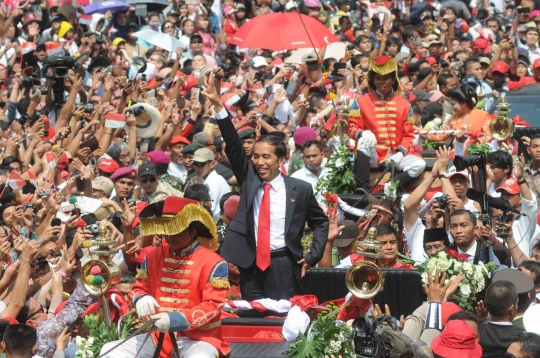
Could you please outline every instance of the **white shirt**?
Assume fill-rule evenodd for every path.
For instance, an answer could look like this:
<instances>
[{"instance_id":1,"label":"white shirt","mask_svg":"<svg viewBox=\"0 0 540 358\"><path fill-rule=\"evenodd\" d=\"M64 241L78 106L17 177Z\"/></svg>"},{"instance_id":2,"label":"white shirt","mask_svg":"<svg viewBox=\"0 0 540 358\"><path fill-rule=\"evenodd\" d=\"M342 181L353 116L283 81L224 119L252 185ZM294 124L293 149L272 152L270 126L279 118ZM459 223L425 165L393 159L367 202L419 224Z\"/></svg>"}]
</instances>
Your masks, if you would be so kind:
<instances>
[{"instance_id":1,"label":"white shirt","mask_svg":"<svg viewBox=\"0 0 540 358\"><path fill-rule=\"evenodd\" d=\"M171 162L172 163L169 163L167 172L172 176L173 176L181 180L183 184L185 184L187 176L187 170L183 164L179 164Z\"/></svg>"},{"instance_id":2,"label":"white shirt","mask_svg":"<svg viewBox=\"0 0 540 358\"><path fill-rule=\"evenodd\" d=\"M317 176L312 172L304 165L304 166L292 174L291 177L296 178L302 180L311 184L315 194L315 189L317 184L320 179L324 178L327 174L327 170L323 167L319 176ZM317 193L315 197L319 205L326 212L327 207L323 197L322 197L321 193Z\"/></svg>"},{"instance_id":3,"label":"white shirt","mask_svg":"<svg viewBox=\"0 0 540 358\"><path fill-rule=\"evenodd\" d=\"M467 252L462 251L458 246L457 249L459 254L464 253L468 255L467 259L467 263L472 264L474 263L474 258L476 254L477 245L477 241L475 239L473 245L469 250L465 251Z\"/></svg>"},{"instance_id":4,"label":"white shirt","mask_svg":"<svg viewBox=\"0 0 540 358\"><path fill-rule=\"evenodd\" d=\"M285 247L285 228L286 206L286 189L282 174L279 174L275 179L270 182L271 186L269 193L270 197L270 250L276 250ZM256 244L258 240L258 229L260 204L264 194L264 182L258 190L253 202L254 229Z\"/></svg>"},{"instance_id":5,"label":"white shirt","mask_svg":"<svg viewBox=\"0 0 540 358\"><path fill-rule=\"evenodd\" d=\"M210 196L213 201L212 205L212 209L213 217L216 222L220 220L220 209L219 205L221 197L225 194L230 192L230 188L228 184L223 177L216 173L213 169L207 176L204 182L208 187Z\"/></svg>"},{"instance_id":6,"label":"white shirt","mask_svg":"<svg viewBox=\"0 0 540 358\"><path fill-rule=\"evenodd\" d=\"M527 257L531 257L531 243L534 239L534 234L536 230L537 212L538 212L537 205L536 195L533 193L531 201L527 200L522 197L521 211L522 215L520 215L519 219L513 221L512 226L513 234L518 246Z\"/></svg>"},{"instance_id":7,"label":"white shirt","mask_svg":"<svg viewBox=\"0 0 540 358\"><path fill-rule=\"evenodd\" d=\"M426 228L422 223L422 222L419 216L417 220L411 228L410 230L407 230L406 226L404 226L404 231L408 246L411 252L411 257L415 262L419 263L423 263L426 259L427 255L424 249L424 232Z\"/></svg>"}]
</instances>

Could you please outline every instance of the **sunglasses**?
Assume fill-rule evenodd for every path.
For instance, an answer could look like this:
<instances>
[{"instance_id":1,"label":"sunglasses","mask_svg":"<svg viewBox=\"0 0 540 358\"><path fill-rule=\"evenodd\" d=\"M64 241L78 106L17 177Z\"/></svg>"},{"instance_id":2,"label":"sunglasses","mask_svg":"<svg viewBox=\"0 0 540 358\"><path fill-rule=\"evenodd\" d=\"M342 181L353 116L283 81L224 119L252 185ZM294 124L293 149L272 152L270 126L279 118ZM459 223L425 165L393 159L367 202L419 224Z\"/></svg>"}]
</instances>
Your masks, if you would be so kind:
<instances>
[{"instance_id":1,"label":"sunglasses","mask_svg":"<svg viewBox=\"0 0 540 358\"><path fill-rule=\"evenodd\" d=\"M45 309L40 303L40 309L37 310L27 317L27 321L31 319L33 317L40 313L46 313L45 310Z\"/></svg>"},{"instance_id":2,"label":"sunglasses","mask_svg":"<svg viewBox=\"0 0 540 358\"><path fill-rule=\"evenodd\" d=\"M157 177L142 177L141 179L140 177L140 182L143 184L148 183L146 182L155 183L157 181Z\"/></svg>"},{"instance_id":3,"label":"sunglasses","mask_svg":"<svg viewBox=\"0 0 540 358\"><path fill-rule=\"evenodd\" d=\"M202 167L209 163L208 161L206 162L193 162L193 164L191 165L198 167Z\"/></svg>"},{"instance_id":4,"label":"sunglasses","mask_svg":"<svg viewBox=\"0 0 540 358\"><path fill-rule=\"evenodd\" d=\"M173 28L173 26L169 25L168 25L164 27L166 29Z\"/></svg>"}]
</instances>

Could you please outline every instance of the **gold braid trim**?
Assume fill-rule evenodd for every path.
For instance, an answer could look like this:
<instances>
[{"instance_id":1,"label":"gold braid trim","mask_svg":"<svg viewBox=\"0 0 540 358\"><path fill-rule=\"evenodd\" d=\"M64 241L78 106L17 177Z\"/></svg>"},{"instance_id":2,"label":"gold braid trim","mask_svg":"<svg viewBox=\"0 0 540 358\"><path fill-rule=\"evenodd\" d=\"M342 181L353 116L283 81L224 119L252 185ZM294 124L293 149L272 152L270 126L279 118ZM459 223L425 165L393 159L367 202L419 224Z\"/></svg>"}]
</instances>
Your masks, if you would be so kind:
<instances>
[{"instance_id":1,"label":"gold braid trim","mask_svg":"<svg viewBox=\"0 0 540 358\"><path fill-rule=\"evenodd\" d=\"M210 281L211 285L215 288L220 289L228 289L230 288L230 284L228 278L211 278Z\"/></svg>"},{"instance_id":2,"label":"gold braid trim","mask_svg":"<svg viewBox=\"0 0 540 358\"><path fill-rule=\"evenodd\" d=\"M204 225L209 230L213 237L217 237L217 227L213 219L205 208L199 204L187 204L179 213L174 216L168 217L152 217L144 219L141 219L140 230L142 235L176 235L187 229L190 224L195 221L198 221Z\"/></svg>"},{"instance_id":3,"label":"gold braid trim","mask_svg":"<svg viewBox=\"0 0 540 358\"><path fill-rule=\"evenodd\" d=\"M360 114L360 110L350 110L349 113L349 117L352 117L359 118L361 113Z\"/></svg>"},{"instance_id":4,"label":"gold braid trim","mask_svg":"<svg viewBox=\"0 0 540 358\"><path fill-rule=\"evenodd\" d=\"M401 96L402 88L399 80L398 73L398 69L397 62L394 58L383 65L378 65L371 59L368 70L368 75L370 71L382 75L386 75L395 72L395 75L398 86L398 88L395 92L396 95ZM375 92L376 89L371 87L369 84L369 75L365 77L365 82L371 92Z\"/></svg>"},{"instance_id":5,"label":"gold braid trim","mask_svg":"<svg viewBox=\"0 0 540 358\"><path fill-rule=\"evenodd\" d=\"M140 279L148 281L148 275L146 270L139 270L139 271L136 276L136 279Z\"/></svg>"}]
</instances>

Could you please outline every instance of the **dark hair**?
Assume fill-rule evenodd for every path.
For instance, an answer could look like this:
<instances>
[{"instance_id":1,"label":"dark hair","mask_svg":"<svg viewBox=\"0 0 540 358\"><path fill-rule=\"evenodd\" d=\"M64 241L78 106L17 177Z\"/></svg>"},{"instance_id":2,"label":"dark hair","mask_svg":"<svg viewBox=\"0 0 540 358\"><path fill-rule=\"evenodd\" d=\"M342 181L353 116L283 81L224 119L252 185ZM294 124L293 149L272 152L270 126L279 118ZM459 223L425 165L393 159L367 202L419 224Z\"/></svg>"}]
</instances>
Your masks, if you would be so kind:
<instances>
[{"instance_id":1,"label":"dark hair","mask_svg":"<svg viewBox=\"0 0 540 358\"><path fill-rule=\"evenodd\" d=\"M203 202L207 200L210 198L209 189L207 185L203 184L193 184L187 187L186 188L184 194L184 198L191 199L199 202Z\"/></svg>"},{"instance_id":2,"label":"dark hair","mask_svg":"<svg viewBox=\"0 0 540 358\"><path fill-rule=\"evenodd\" d=\"M0 167L7 167L11 164L14 163L18 163L21 165L22 165L20 160L17 158L12 156L8 156L3 159L1 165L0 163Z\"/></svg>"},{"instance_id":3,"label":"dark hair","mask_svg":"<svg viewBox=\"0 0 540 358\"><path fill-rule=\"evenodd\" d=\"M6 351L11 355L15 355L23 357L32 357L32 351L37 341L37 333L36 329L30 326L23 324L12 324L7 327L3 337L6 347Z\"/></svg>"},{"instance_id":4,"label":"dark hair","mask_svg":"<svg viewBox=\"0 0 540 358\"><path fill-rule=\"evenodd\" d=\"M540 335L534 333L528 332L523 332L513 337L512 343L521 343L520 353L529 357L534 358L540 358Z\"/></svg>"},{"instance_id":5,"label":"dark hair","mask_svg":"<svg viewBox=\"0 0 540 358\"><path fill-rule=\"evenodd\" d=\"M354 45L357 46L365 39L366 39L370 40L369 36L365 35L361 35L357 37L356 37L354 41Z\"/></svg>"},{"instance_id":6,"label":"dark hair","mask_svg":"<svg viewBox=\"0 0 540 358\"><path fill-rule=\"evenodd\" d=\"M402 39L403 43L407 43L408 39L414 37L414 30L416 30L412 27L407 26L404 30L402 35Z\"/></svg>"},{"instance_id":7,"label":"dark hair","mask_svg":"<svg viewBox=\"0 0 540 358\"><path fill-rule=\"evenodd\" d=\"M281 139L283 141L285 140L287 136L284 132L278 131L273 131L267 134L270 135L271 135Z\"/></svg>"},{"instance_id":8,"label":"dark hair","mask_svg":"<svg viewBox=\"0 0 540 358\"><path fill-rule=\"evenodd\" d=\"M534 280L534 286L536 287L540 285L540 263L537 262L532 260L527 260L522 262L521 262L519 266L519 269L524 268L531 272L535 274L536 276ZM539 245L537 243L535 246ZM534 246L533 249L534 251Z\"/></svg>"},{"instance_id":9,"label":"dark hair","mask_svg":"<svg viewBox=\"0 0 540 358\"><path fill-rule=\"evenodd\" d=\"M456 87L455 87L448 91L447 97L456 101L460 103L465 103L471 110L475 107L478 102L478 97L474 88L466 84L462 84Z\"/></svg>"},{"instance_id":10,"label":"dark hair","mask_svg":"<svg viewBox=\"0 0 540 358\"><path fill-rule=\"evenodd\" d=\"M468 215L474 227L477 223L476 215L470 211L465 209L458 209L454 211L453 212L450 216L450 218L460 215Z\"/></svg>"},{"instance_id":11,"label":"dark hair","mask_svg":"<svg viewBox=\"0 0 540 358\"><path fill-rule=\"evenodd\" d=\"M315 140L309 140L305 142L302 150L304 150L314 145L322 152L324 149L324 144L319 141Z\"/></svg>"},{"instance_id":12,"label":"dark hair","mask_svg":"<svg viewBox=\"0 0 540 358\"><path fill-rule=\"evenodd\" d=\"M388 47L392 45L398 45L396 46L401 47L401 42L398 38L394 37L389 37L387 41L387 47Z\"/></svg>"},{"instance_id":13,"label":"dark hair","mask_svg":"<svg viewBox=\"0 0 540 358\"><path fill-rule=\"evenodd\" d=\"M504 169L509 168L508 177L512 173L513 169L513 160L511 154L506 151L496 150L497 151L490 152L487 156L487 162L493 166L497 168Z\"/></svg>"},{"instance_id":14,"label":"dark hair","mask_svg":"<svg viewBox=\"0 0 540 358\"><path fill-rule=\"evenodd\" d=\"M530 142L532 145L532 141L536 139L540 139L540 133L536 133L538 134L534 134L532 137L531 135Z\"/></svg>"},{"instance_id":15,"label":"dark hair","mask_svg":"<svg viewBox=\"0 0 540 358\"><path fill-rule=\"evenodd\" d=\"M0 192L4 191L3 192L2 196L0 198L0 204L2 207L10 203L14 203L16 199L15 198L15 194L13 190L10 186L6 186L6 184L0 184ZM0 221L1 219L1 214L0 216Z\"/></svg>"},{"instance_id":16,"label":"dark hair","mask_svg":"<svg viewBox=\"0 0 540 358\"><path fill-rule=\"evenodd\" d=\"M399 31L400 27L404 25L404 22L401 20L397 19L392 22L392 32L396 32Z\"/></svg>"},{"instance_id":17,"label":"dark hair","mask_svg":"<svg viewBox=\"0 0 540 358\"><path fill-rule=\"evenodd\" d=\"M469 70L472 65L476 63L479 63L478 59L474 58L468 58L464 63L464 67L465 71Z\"/></svg>"},{"instance_id":18,"label":"dark hair","mask_svg":"<svg viewBox=\"0 0 540 358\"><path fill-rule=\"evenodd\" d=\"M503 317L510 307L511 306L516 304L518 297L517 289L515 285L511 282L507 281L498 281L491 284L487 289L485 299L486 307L488 311L492 316L497 317Z\"/></svg>"},{"instance_id":19,"label":"dark hair","mask_svg":"<svg viewBox=\"0 0 540 358\"><path fill-rule=\"evenodd\" d=\"M126 283L134 284L136 281L136 280L135 276L128 274L122 274L119 282L118 282L119 284Z\"/></svg>"},{"instance_id":20,"label":"dark hair","mask_svg":"<svg viewBox=\"0 0 540 358\"><path fill-rule=\"evenodd\" d=\"M485 20L486 26L488 22L496 22L499 27L501 26L500 22L497 18L493 17L490 17Z\"/></svg>"},{"instance_id":21,"label":"dark hair","mask_svg":"<svg viewBox=\"0 0 540 358\"><path fill-rule=\"evenodd\" d=\"M285 157L287 153L287 149L285 144L282 139L281 139L274 135L270 134L268 135L264 135L259 138L256 143L263 142L267 143L275 147L275 155L279 158L277 159Z\"/></svg>"},{"instance_id":22,"label":"dark hair","mask_svg":"<svg viewBox=\"0 0 540 358\"><path fill-rule=\"evenodd\" d=\"M350 17L348 16L342 16L339 18L339 22L338 22L340 26L343 25L343 24L347 18L350 22Z\"/></svg>"},{"instance_id":23,"label":"dark hair","mask_svg":"<svg viewBox=\"0 0 540 358\"><path fill-rule=\"evenodd\" d=\"M382 223L384 224L382 224L375 226L377 233L378 236L387 235L393 234L397 239L398 237L398 233L394 227L388 224Z\"/></svg>"},{"instance_id":24,"label":"dark hair","mask_svg":"<svg viewBox=\"0 0 540 358\"><path fill-rule=\"evenodd\" d=\"M540 241L537 241L532 248L532 251L536 250L540 250Z\"/></svg>"},{"instance_id":25,"label":"dark hair","mask_svg":"<svg viewBox=\"0 0 540 358\"><path fill-rule=\"evenodd\" d=\"M448 80L449 79L453 77L452 75L443 73L443 74L440 75L437 80L437 83L439 87L445 86L447 84Z\"/></svg>"},{"instance_id":26,"label":"dark hair","mask_svg":"<svg viewBox=\"0 0 540 358\"><path fill-rule=\"evenodd\" d=\"M461 311L455 312L448 317L447 322L449 322L453 320L468 321L474 321L477 325L480 330L481 324L480 320L479 320L478 316L473 313L468 311L463 310Z\"/></svg>"}]
</instances>

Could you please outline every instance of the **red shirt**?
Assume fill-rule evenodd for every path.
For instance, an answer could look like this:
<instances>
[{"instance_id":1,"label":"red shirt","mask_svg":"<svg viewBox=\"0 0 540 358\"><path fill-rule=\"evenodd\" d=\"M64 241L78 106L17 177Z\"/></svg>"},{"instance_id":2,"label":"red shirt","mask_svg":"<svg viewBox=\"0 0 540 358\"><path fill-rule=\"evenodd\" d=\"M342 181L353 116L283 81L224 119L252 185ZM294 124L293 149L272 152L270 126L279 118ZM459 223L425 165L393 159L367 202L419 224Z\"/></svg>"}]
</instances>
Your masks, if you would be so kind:
<instances>
[{"instance_id":1,"label":"red shirt","mask_svg":"<svg viewBox=\"0 0 540 358\"><path fill-rule=\"evenodd\" d=\"M536 84L538 83L534 77L524 76L523 76L518 80L520 81L509 81L508 83L508 87L510 91L526 86L532 84Z\"/></svg>"}]
</instances>

